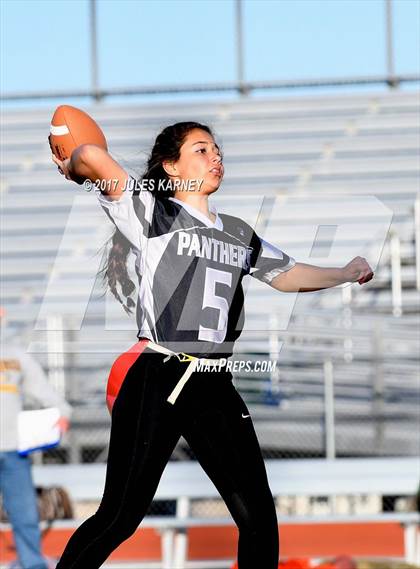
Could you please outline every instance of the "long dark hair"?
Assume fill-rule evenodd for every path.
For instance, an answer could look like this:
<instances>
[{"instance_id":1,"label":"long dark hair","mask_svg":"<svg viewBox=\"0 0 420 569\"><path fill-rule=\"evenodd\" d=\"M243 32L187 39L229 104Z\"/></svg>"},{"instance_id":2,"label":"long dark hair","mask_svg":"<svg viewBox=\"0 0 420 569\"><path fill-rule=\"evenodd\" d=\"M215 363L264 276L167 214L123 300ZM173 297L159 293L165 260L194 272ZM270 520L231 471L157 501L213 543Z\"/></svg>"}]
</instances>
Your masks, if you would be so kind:
<instances>
[{"instance_id":1,"label":"long dark hair","mask_svg":"<svg viewBox=\"0 0 420 569\"><path fill-rule=\"evenodd\" d=\"M169 177L162 165L164 161L175 162L180 158L180 150L188 134L195 129L203 130L213 136L212 130L208 126L195 122L180 122L166 127L157 137L147 162L147 167L140 180L154 180L153 192L157 199L166 199L174 194L173 190L158 191L160 180L169 181ZM116 228L111 239L111 245L106 266L104 270L104 277L111 291L127 313L131 313L135 303L131 296L136 289L135 285L129 276L127 268L127 258L131 245L125 236ZM125 300L121 297L117 289L118 283Z\"/></svg>"}]
</instances>

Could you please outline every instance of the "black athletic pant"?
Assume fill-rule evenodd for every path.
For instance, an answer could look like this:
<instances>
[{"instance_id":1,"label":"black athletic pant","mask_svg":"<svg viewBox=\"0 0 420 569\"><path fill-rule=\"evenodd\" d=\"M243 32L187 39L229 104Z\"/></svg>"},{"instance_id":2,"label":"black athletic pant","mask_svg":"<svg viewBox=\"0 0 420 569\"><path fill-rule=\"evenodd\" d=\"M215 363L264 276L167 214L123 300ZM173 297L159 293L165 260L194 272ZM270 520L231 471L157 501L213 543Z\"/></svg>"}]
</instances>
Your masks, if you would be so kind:
<instances>
[{"instance_id":1,"label":"black athletic pant","mask_svg":"<svg viewBox=\"0 0 420 569\"><path fill-rule=\"evenodd\" d=\"M166 400L188 365L173 357L164 363L165 356L146 348L127 372L113 407L111 433L104 494L97 512L79 527L68 542L57 569L98 569L116 548L134 533L145 515L154 496L163 471L180 436L184 436L201 465L218 489L239 529L238 562L240 569L278 569L278 529L275 507L259 445L252 423L247 407L233 385L231 373L225 371L193 372L173 406Z\"/></svg>"}]
</instances>

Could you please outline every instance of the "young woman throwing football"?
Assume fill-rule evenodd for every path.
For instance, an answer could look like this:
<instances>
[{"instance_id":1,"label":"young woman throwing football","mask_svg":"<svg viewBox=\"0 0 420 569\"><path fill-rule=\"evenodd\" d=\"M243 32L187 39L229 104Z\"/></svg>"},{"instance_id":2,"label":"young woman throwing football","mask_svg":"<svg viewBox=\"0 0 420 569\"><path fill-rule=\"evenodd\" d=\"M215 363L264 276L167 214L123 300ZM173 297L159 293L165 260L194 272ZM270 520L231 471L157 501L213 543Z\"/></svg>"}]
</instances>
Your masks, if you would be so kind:
<instances>
[{"instance_id":1,"label":"young woman throwing football","mask_svg":"<svg viewBox=\"0 0 420 569\"><path fill-rule=\"evenodd\" d=\"M113 414L104 494L97 512L80 526L68 542L56 569L94 569L99 567L115 549L135 531L145 515L154 496L163 471L181 435L186 439L200 464L218 489L239 529L238 562L240 569L277 569L279 552L277 517L262 456L248 408L233 385L231 373L216 366L210 371L200 371L197 366L203 361L209 365L231 355L243 323L243 303L242 278L249 274L282 292L311 291L333 287L345 282L368 282L374 274L364 258L357 257L342 268L325 268L299 263L257 235L249 225L239 218L219 213L208 199L220 186L224 172L222 157L211 131L207 126L192 121L167 126L156 138L143 178L138 183L102 148L91 145L78 146L69 160L62 162L53 157L61 172L70 180L112 180L107 191L98 194L99 202L115 227L107 268L109 287L128 312L135 305L140 341L114 363L108 383L107 402ZM129 251L135 255L136 283L132 282L127 271L126 262Z\"/></svg>"}]
</instances>

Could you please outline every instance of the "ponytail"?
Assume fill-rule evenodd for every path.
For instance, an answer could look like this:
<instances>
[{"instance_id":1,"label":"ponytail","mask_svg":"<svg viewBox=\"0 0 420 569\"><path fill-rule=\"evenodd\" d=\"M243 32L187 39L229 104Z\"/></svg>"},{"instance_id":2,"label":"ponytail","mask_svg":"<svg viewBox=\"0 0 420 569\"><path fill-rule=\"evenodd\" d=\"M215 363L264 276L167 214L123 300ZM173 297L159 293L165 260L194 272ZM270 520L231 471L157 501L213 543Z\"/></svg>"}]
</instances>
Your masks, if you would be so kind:
<instances>
[{"instance_id":1,"label":"ponytail","mask_svg":"<svg viewBox=\"0 0 420 569\"><path fill-rule=\"evenodd\" d=\"M122 233L116 228L112 238L112 245L109 252L107 264L104 271L104 279L106 280L111 291L115 297L122 305L127 314L131 314L135 304L131 296L136 287L129 276L127 268L127 259L130 248L130 243ZM118 292L117 287L119 284L122 294L126 299L125 303Z\"/></svg>"}]
</instances>

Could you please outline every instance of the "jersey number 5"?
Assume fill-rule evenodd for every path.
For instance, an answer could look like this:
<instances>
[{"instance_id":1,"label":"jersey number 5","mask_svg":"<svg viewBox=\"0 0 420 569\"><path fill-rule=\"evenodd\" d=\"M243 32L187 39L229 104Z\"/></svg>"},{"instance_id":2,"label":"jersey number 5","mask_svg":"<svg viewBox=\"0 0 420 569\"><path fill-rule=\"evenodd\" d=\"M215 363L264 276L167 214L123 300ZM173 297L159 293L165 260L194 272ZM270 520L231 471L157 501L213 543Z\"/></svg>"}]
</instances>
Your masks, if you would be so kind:
<instances>
[{"instance_id":1,"label":"jersey number 5","mask_svg":"<svg viewBox=\"0 0 420 569\"><path fill-rule=\"evenodd\" d=\"M219 310L219 315L217 329L207 328L200 325L199 328L198 339L205 341L217 343L222 343L226 337L229 307L227 300L225 298L216 295L216 283L232 286L232 274L228 272L207 267L205 279L203 302L202 309L209 307Z\"/></svg>"}]
</instances>

